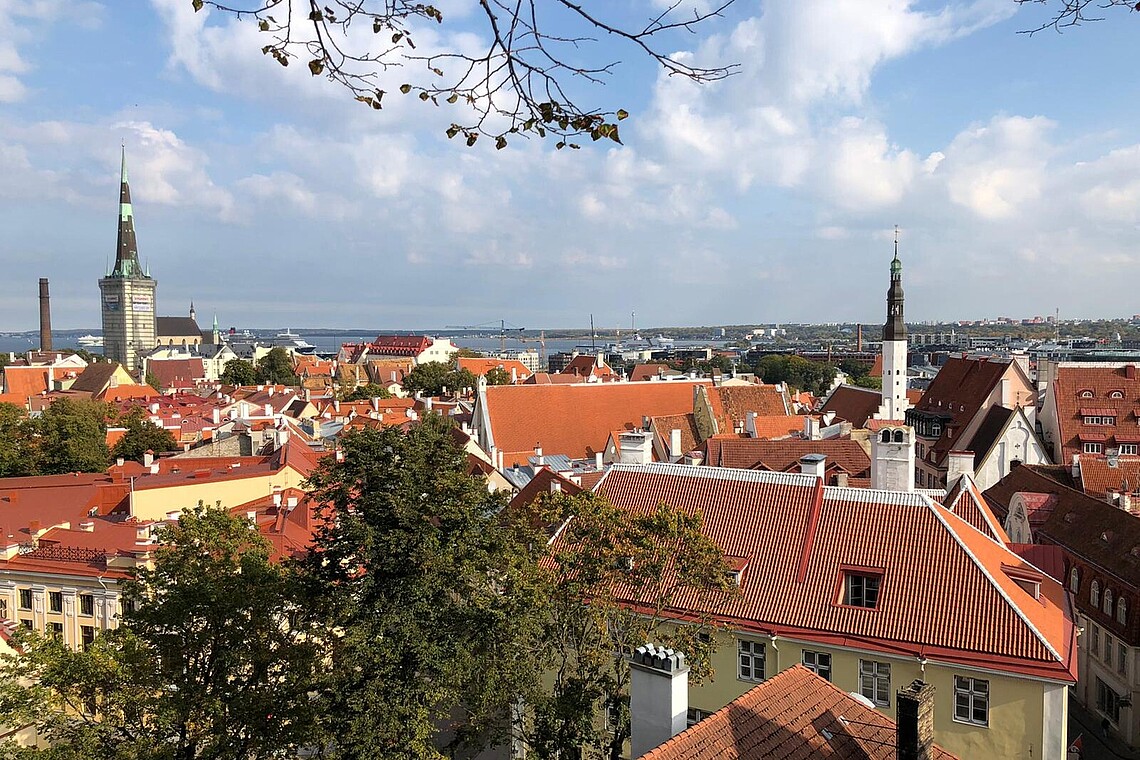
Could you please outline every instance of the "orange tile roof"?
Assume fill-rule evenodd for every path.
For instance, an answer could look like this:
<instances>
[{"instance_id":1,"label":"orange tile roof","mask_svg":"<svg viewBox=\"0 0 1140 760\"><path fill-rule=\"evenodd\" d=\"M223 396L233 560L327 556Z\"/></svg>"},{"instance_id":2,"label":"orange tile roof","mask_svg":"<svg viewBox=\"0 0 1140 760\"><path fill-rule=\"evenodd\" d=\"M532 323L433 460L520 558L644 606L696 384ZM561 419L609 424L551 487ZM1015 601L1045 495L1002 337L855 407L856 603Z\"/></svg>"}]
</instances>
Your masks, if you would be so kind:
<instances>
[{"instance_id":1,"label":"orange tile roof","mask_svg":"<svg viewBox=\"0 0 1140 760\"><path fill-rule=\"evenodd\" d=\"M1098 432L1115 437L1104 445L1109 448L1119 444L1115 436L1120 436L1123 442L1136 442L1137 426L1140 421L1140 373L1133 364L1117 367L1089 366L1058 366L1051 389L1056 407L1062 462L1070 462L1073 454L1081 453L1080 437L1082 433ZM1115 425L1084 425L1082 409L1101 412L1098 416L1107 416L1106 411L1115 416ZM1083 394L1092 394L1088 399Z\"/></svg>"},{"instance_id":2,"label":"orange tile roof","mask_svg":"<svg viewBox=\"0 0 1140 760\"><path fill-rule=\"evenodd\" d=\"M601 357L588 354L580 354L572 359L559 374L583 377L591 377L605 379L614 378L616 375L606 362Z\"/></svg>"},{"instance_id":3,"label":"orange tile roof","mask_svg":"<svg viewBox=\"0 0 1140 760\"><path fill-rule=\"evenodd\" d=\"M896 724L883 714L867 706L802 665L798 664L777 674L698 723L642 756L642 760L803 760L810 758L829 760L893 760L896 756ZM932 756L938 760L952 760L953 756L935 745Z\"/></svg>"},{"instance_id":4,"label":"orange tile roof","mask_svg":"<svg viewBox=\"0 0 1140 760\"><path fill-rule=\"evenodd\" d=\"M656 378L663 373L666 375L677 374L676 370L667 364L661 363L636 364L631 373L629 379L631 381L644 381Z\"/></svg>"},{"instance_id":5,"label":"orange tile roof","mask_svg":"<svg viewBox=\"0 0 1140 760\"><path fill-rule=\"evenodd\" d=\"M875 414L881 404L882 396L880 391L848 385L841 385L834 389L820 409L821 413L833 412L838 420L849 422L856 428L862 428L868 424L868 420Z\"/></svg>"},{"instance_id":6,"label":"orange tile roof","mask_svg":"<svg viewBox=\"0 0 1140 760\"><path fill-rule=\"evenodd\" d=\"M707 380L633 383L580 383L568 385L526 385L494 386L486 388L486 405L494 446L504 452L504 464L509 467L516 461L524 464L538 443L547 454L564 454L576 458L585 457L604 450L611 431L643 428L643 417L691 413L693 409L694 387L710 385Z\"/></svg>"},{"instance_id":7,"label":"orange tile roof","mask_svg":"<svg viewBox=\"0 0 1140 760\"><path fill-rule=\"evenodd\" d=\"M109 388L93 397L96 400L111 402L118 402L130 399L149 399L161 395L156 389L146 384L134 384L130 385L120 385Z\"/></svg>"},{"instance_id":8,"label":"orange tile roof","mask_svg":"<svg viewBox=\"0 0 1140 760\"><path fill-rule=\"evenodd\" d=\"M1113 465L1105 456L1081 454L1079 462L1082 489L1086 494L1100 498L1104 498L1112 491L1134 493L1140 492L1140 457L1125 456L1117 457Z\"/></svg>"},{"instance_id":9,"label":"orange tile roof","mask_svg":"<svg viewBox=\"0 0 1140 760\"><path fill-rule=\"evenodd\" d=\"M743 425L748 414L752 412L765 417L791 414L785 396L776 385L755 384L746 386L725 386L714 388L711 394L718 397L723 411L723 417L718 420L719 432L724 433L734 432L736 425Z\"/></svg>"},{"instance_id":10,"label":"orange tile roof","mask_svg":"<svg viewBox=\"0 0 1140 760\"><path fill-rule=\"evenodd\" d=\"M1009 538L1000 522L994 515L988 504L972 479L964 477L958 480L946 494L941 503L945 508L970 524L976 529L993 540L1008 544Z\"/></svg>"},{"instance_id":11,"label":"orange tile roof","mask_svg":"<svg viewBox=\"0 0 1140 760\"><path fill-rule=\"evenodd\" d=\"M848 438L833 438L816 441L800 439L768 440L717 436L706 441L706 465L721 467L748 469L762 469L780 472L797 470L801 458L809 454L822 454L827 457L828 465L834 464L850 475L857 477L869 477L871 462L863 447L856 441Z\"/></svg>"},{"instance_id":12,"label":"orange tile roof","mask_svg":"<svg viewBox=\"0 0 1140 760\"><path fill-rule=\"evenodd\" d=\"M457 368L461 370L466 369L478 377L485 376L491 369L500 368L506 371L508 375L514 374L518 381L522 381L533 373L520 361L516 359L505 359L474 357L459 357L457 361Z\"/></svg>"},{"instance_id":13,"label":"orange tile roof","mask_svg":"<svg viewBox=\"0 0 1140 760\"><path fill-rule=\"evenodd\" d=\"M1060 583L1042 576L1037 600L1009 574L1035 575L1033 567L959 517L917 493L824 487L817 478L791 474L663 464L641 466L613 465L597 487L617 508L647 514L663 502L688 513L701 513L705 532L727 555L750 559L751 569L743 574L740 596L703 609L700 595L682 593L673 615L711 613L730 627L812 640L820 643L903 654L1068 682L1075 682L1075 631L1069 597ZM880 569L883 575L879 604L873 611L839 604L836 595L845 567Z\"/></svg>"},{"instance_id":14,"label":"orange tile roof","mask_svg":"<svg viewBox=\"0 0 1140 760\"><path fill-rule=\"evenodd\" d=\"M780 439L789 437L803 432L805 416L793 415L777 415L773 416L757 416L754 421L757 438L766 439ZM814 416L818 419L818 415Z\"/></svg>"},{"instance_id":15,"label":"orange tile roof","mask_svg":"<svg viewBox=\"0 0 1140 760\"><path fill-rule=\"evenodd\" d=\"M676 429L681 432L681 454L683 455L698 448L700 441L700 435L697 428L694 414L660 415L652 418L651 425L655 434L659 439L667 454L671 441L672 430Z\"/></svg>"}]
</instances>

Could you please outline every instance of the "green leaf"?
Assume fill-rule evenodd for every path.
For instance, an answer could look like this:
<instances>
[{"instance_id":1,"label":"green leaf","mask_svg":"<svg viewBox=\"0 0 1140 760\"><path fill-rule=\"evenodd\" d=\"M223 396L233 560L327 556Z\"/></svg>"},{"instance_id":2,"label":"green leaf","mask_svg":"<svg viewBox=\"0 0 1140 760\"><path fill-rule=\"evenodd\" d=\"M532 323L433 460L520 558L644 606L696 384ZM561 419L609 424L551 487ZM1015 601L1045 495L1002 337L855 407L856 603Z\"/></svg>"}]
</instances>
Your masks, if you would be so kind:
<instances>
[{"instance_id":1,"label":"green leaf","mask_svg":"<svg viewBox=\"0 0 1140 760\"><path fill-rule=\"evenodd\" d=\"M447 99L448 103L452 104L456 103L458 99L458 95L456 93L452 93Z\"/></svg>"},{"instance_id":2,"label":"green leaf","mask_svg":"<svg viewBox=\"0 0 1140 760\"><path fill-rule=\"evenodd\" d=\"M399 89L402 94L408 94L412 89L410 84L402 84Z\"/></svg>"},{"instance_id":3,"label":"green leaf","mask_svg":"<svg viewBox=\"0 0 1140 760\"><path fill-rule=\"evenodd\" d=\"M616 113L616 118L619 120L623 120L629 117L628 112L623 109L619 109Z\"/></svg>"},{"instance_id":4,"label":"green leaf","mask_svg":"<svg viewBox=\"0 0 1140 760\"><path fill-rule=\"evenodd\" d=\"M496 140L496 149L501 150L507 146L507 139L503 136L499 136Z\"/></svg>"},{"instance_id":5,"label":"green leaf","mask_svg":"<svg viewBox=\"0 0 1140 760\"><path fill-rule=\"evenodd\" d=\"M269 30L269 23L267 20L261 19L258 24L260 31L265 32Z\"/></svg>"},{"instance_id":6,"label":"green leaf","mask_svg":"<svg viewBox=\"0 0 1140 760\"><path fill-rule=\"evenodd\" d=\"M193 10L196 12L200 11L204 6L203 0L193 0L192 3Z\"/></svg>"},{"instance_id":7,"label":"green leaf","mask_svg":"<svg viewBox=\"0 0 1140 760\"><path fill-rule=\"evenodd\" d=\"M324 64L322 60L318 59L312 59L308 65L312 74L315 76L321 74L324 68Z\"/></svg>"}]
</instances>

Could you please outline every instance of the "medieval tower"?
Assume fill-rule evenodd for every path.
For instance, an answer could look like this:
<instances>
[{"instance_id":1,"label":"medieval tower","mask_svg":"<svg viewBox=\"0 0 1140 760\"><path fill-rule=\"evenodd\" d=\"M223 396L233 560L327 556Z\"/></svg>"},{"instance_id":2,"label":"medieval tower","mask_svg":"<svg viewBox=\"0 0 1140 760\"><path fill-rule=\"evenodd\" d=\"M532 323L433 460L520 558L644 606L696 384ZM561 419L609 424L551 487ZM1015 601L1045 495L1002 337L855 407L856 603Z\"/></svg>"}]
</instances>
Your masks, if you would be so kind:
<instances>
[{"instance_id":1,"label":"medieval tower","mask_svg":"<svg viewBox=\"0 0 1140 760\"><path fill-rule=\"evenodd\" d=\"M903 421L910 405L907 395L907 370L908 344L904 312L904 296L901 282L902 266L898 256L898 232L896 228L894 257L890 266L890 284L887 294L887 313L882 336L882 396L881 405L874 417L881 420Z\"/></svg>"}]
</instances>

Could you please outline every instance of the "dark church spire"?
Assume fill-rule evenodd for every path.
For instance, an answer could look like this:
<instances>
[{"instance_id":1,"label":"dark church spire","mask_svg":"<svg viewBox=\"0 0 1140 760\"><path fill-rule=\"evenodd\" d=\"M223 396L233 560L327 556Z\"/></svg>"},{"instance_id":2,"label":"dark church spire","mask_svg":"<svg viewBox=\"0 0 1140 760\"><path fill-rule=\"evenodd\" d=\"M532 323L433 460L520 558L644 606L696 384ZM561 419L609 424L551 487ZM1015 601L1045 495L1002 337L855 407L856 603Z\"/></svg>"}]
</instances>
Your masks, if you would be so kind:
<instances>
[{"instance_id":1,"label":"dark church spire","mask_svg":"<svg viewBox=\"0 0 1140 760\"><path fill-rule=\"evenodd\" d=\"M124 145L122 152L120 202L118 229L118 241L115 264L110 277L138 278L145 276L139 263L136 238L133 222L133 214L131 202Z\"/></svg>"},{"instance_id":2,"label":"dark church spire","mask_svg":"<svg viewBox=\"0 0 1140 760\"><path fill-rule=\"evenodd\" d=\"M898 256L898 228L896 224L895 233L895 246L894 257L890 266L891 279L887 295L887 317L883 332L883 341L906 340L906 327L904 317L904 296L901 281L902 266Z\"/></svg>"}]
</instances>

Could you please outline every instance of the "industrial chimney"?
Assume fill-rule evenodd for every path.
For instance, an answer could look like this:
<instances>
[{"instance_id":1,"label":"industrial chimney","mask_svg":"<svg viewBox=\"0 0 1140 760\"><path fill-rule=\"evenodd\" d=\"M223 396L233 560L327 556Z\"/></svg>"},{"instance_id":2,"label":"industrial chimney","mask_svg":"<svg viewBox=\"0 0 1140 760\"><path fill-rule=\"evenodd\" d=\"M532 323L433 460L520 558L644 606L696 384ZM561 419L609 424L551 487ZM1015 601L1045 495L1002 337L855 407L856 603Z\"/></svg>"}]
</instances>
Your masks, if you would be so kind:
<instances>
[{"instance_id":1,"label":"industrial chimney","mask_svg":"<svg viewBox=\"0 0 1140 760\"><path fill-rule=\"evenodd\" d=\"M46 352L51 351L53 347L52 342L51 327L50 304L48 278L39 278L39 297L40 345L40 350Z\"/></svg>"}]
</instances>

